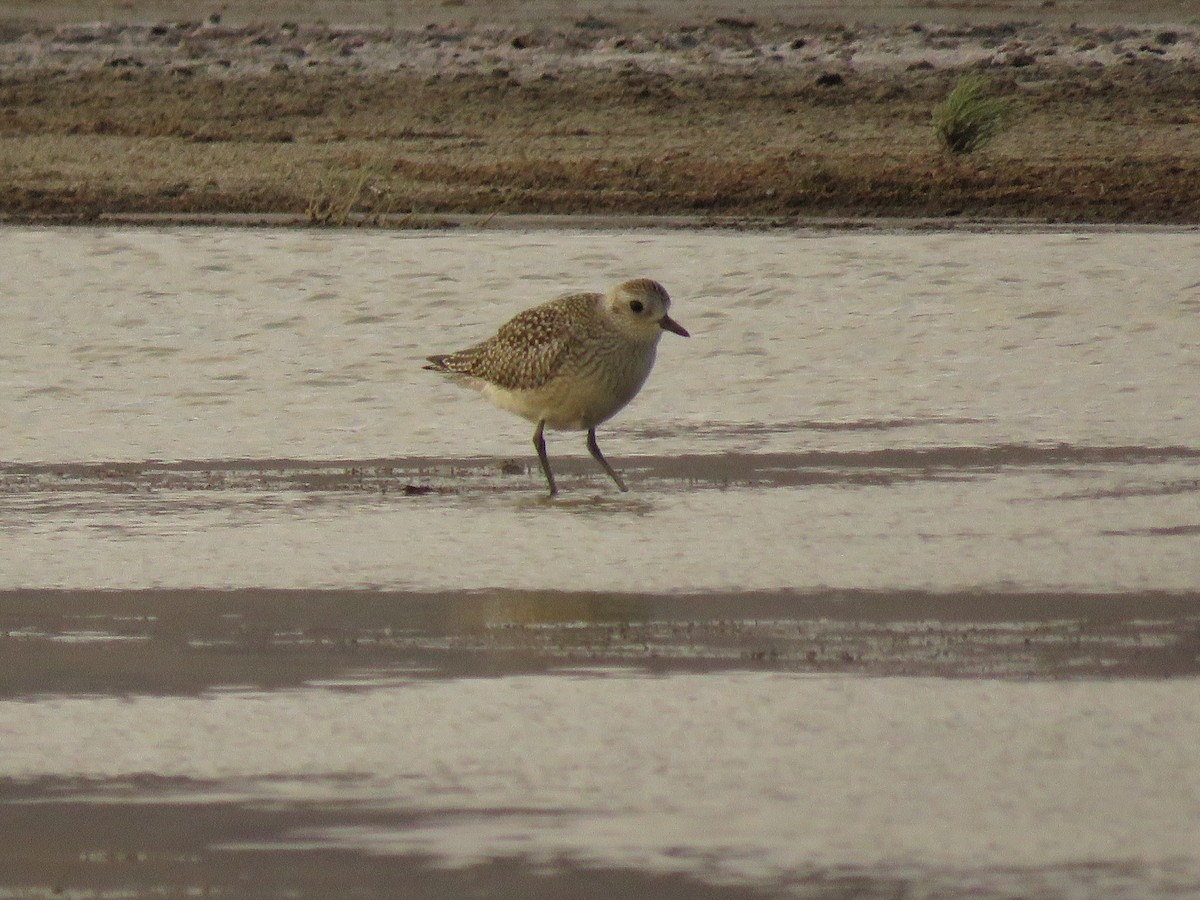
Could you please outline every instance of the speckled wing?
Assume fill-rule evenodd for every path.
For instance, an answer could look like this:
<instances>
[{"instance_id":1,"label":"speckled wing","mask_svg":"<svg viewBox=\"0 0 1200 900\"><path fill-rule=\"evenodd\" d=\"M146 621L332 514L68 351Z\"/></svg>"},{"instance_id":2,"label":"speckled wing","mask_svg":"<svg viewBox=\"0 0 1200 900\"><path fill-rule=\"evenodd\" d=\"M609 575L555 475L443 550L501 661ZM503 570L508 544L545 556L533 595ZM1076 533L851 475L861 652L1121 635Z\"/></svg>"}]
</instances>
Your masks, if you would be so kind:
<instances>
[{"instance_id":1,"label":"speckled wing","mask_svg":"<svg viewBox=\"0 0 1200 900\"><path fill-rule=\"evenodd\" d=\"M482 379L507 390L532 390L544 386L562 367L574 347L591 332L599 295L593 292L565 296L521 312L502 326L494 337L452 354L429 357L432 370Z\"/></svg>"}]
</instances>

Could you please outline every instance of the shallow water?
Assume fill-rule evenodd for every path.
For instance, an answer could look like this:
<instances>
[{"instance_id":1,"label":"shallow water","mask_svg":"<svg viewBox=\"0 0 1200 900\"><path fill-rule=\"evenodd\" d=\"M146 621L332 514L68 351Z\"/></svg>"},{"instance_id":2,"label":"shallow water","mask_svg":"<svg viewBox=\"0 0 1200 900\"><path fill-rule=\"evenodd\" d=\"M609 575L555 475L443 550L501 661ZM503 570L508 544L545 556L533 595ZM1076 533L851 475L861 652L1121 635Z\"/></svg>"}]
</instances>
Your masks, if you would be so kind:
<instances>
[{"instance_id":1,"label":"shallow water","mask_svg":"<svg viewBox=\"0 0 1200 900\"><path fill-rule=\"evenodd\" d=\"M629 275L653 275L672 290L675 314L695 335L687 341L665 336L657 369L641 396L606 429L605 445L616 455L1051 444L1078 446L1195 446L1200 399L1190 387L1199 371L1200 273L1194 263L1200 235L1185 233L1006 234L474 233L429 234L289 231L6 229L1 232L6 303L0 311L5 372L3 460L24 461L526 456L530 428L419 369L425 355L480 339L517 310L567 290L600 289ZM582 455L581 441L565 439L551 449Z\"/></svg>"},{"instance_id":2,"label":"shallow water","mask_svg":"<svg viewBox=\"0 0 1200 900\"><path fill-rule=\"evenodd\" d=\"M756 890L805 896L1179 896L1200 890L1200 403L1200 240L1198 232L902 233L236 231L0 228L0 655L0 800L32 850L0 858L0 896L37 896L42 887L111 888L114 897L211 888L227 896L314 895L341 853L407 896L461 896L460 870L498 896L578 896L578 888L661 896L749 896ZM563 494L547 501L524 424L419 368L425 354L467 345L534 301L642 274L663 281L693 339L665 335L648 387L599 437L633 489L621 496L587 457L579 434L549 438Z\"/></svg>"},{"instance_id":3,"label":"shallow water","mask_svg":"<svg viewBox=\"0 0 1200 900\"><path fill-rule=\"evenodd\" d=\"M18 778L56 774L97 780L103 788L75 787L72 797L135 805L147 799L146 771L157 773L156 803L321 804L331 809L325 827L297 829L269 841L231 842L237 850L352 848L385 855L428 854L455 868L505 856L695 874L718 884L788 885L820 872L857 871L869 883L899 873L918 894L935 886L959 895L973 881L988 891L1044 896L1122 880L1164 897L1172 886L1196 889L1200 771L1195 765L1200 723L1194 682L1042 683L854 679L735 672L724 677L676 674L664 678L598 674L433 681L399 675L389 683L326 684L273 695L229 691L197 698L67 699L0 705L0 714L17 752L6 755L5 771Z\"/></svg>"},{"instance_id":4,"label":"shallow water","mask_svg":"<svg viewBox=\"0 0 1200 900\"><path fill-rule=\"evenodd\" d=\"M1058 588L1081 590L1193 589L1200 580L1200 273L1196 232L1068 234L402 233L282 231L5 229L0 358L9 388L0 395L4 468L0 518L10 548L0 587L368 587L452 589L494 587L673 591L775 587ZM543 504L527 424L419 368L425 354L474 342L522 307L569 289L596 288L642 273L665 282L692 340L665 335L656 369L641 396L601 432L601 446L629 474L634 492L619 497L586 457L579 434L551 435L551 458L566 477L561 502ZM183 473L168 466L182 460L207 461ZM516 460L524 474L503 476L502 463ZM445 492L405 497L404 488Z\"/></svg>"}]
</instances>

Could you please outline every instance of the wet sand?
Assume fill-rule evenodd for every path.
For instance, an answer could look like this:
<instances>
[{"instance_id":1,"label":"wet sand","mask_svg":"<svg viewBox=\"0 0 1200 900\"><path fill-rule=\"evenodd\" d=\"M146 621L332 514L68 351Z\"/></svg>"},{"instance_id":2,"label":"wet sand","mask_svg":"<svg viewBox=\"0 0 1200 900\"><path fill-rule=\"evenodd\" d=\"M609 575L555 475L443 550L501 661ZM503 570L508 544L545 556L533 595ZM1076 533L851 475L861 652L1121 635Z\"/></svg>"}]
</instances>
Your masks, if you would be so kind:
<instances>
[{"instance_id":1,"label":"wet sand","mask_svg":"<svg viewBox=\"0 0 1200 900\"><path fill-rule=\"evenodd\" d=\"M195 590L0 591L4 655L11 663L0 677L0 697L19 697L39 694L192 695L236 686L273 690L326 681L365 682L389 677L462 678L612 669L654 672L776 671L797 673L962 678L1157 678L1200 674L1200 597L1195 592L1061 593L1044 592L798 591L680 594L491 590L428 593L384 591Z\"/></svg>"},{"instance_id":2,"label":"wet sand","mask_svg":"<svg viewBox=\"0 0 1200 900\"><path fill-rule=\"evenodd\" d=\"M0 806L10 840L0 852L7 896L187 896L453 896L464 889L502 897L609 896L614 889L687 897L1028 896L1176 897L1200 887L1196 847L1196 624L1166 629L1137 615L1187 618L1196 598L899 598L904 613L953 619L995 599L998 612L1084 617L1011 631L988 652L989 627L976 625L943 643L934 623L897 623L891 640L926 636L923 652L966 660L965 679L910 677L869 663L805 663L755 652L728 663L729 635L718 623L696 626L695 658L597 654L579 646L578 625L544 626L536 651L461 646L461 627L440 647L441 616L495 598L243 592L219 595L189 594L7 594L0 598L20 622L31 609L44 634L10 634L5 645L67 641L70 667L88 666L87 645L109 640L104 666L85 691L36 695L0 700L0 724L8 739ZM662 627L679 614L855 615L858 625L779 619L773 625L823 628L807 645L819 655L838 635L863 638L868 617L894 615L893 598L706 598L693 610L677 598L640 598ZM552 619L581 598L543 597ZM1062 666L1069 657L1113 662L1112 667ZM538 627L492 615L495 630ZM347 618L371 623L352 640ZM381 651L378 625L393 627ZM46 622L48 614L62 614L61 631ZM71 634L79 615L89 632Z\"/></svg>"},{"instance_id":3,"label":"wet sand","mask_svg":"<svg viewBox=\"0 0 1200 900\"><path fill-rule=\"evenodd\" d=\"M234 803L156 803L133 805L56 799L72 796L79 785L42 783L31 789L0 787L0 804L15 812L4 819L20 836L23 852L0 855L9 884L37 885L26 890L7 888L6 898L76 897L166 897L207 896L261 898L403 897L418 900L455 900L471 896L539 900L558 898L662 897L673 900L752 900L772 894L750 887L714 886L683 875L655 874L617 868L607 870L563 864L551 871L504 859L447 869L424 855L382 856L335 848L292 853L281 849L227 849L227 844L265 845L280 835L317 829L329 823L326 808L259 809ZM364 828L382 819L392 828L407 821L419 826L426 817L363 814L352 820ZM871 883L868 875L849 872L831 874L827 880L835 885L858 886ZM48 796L56 798L52 803L37 805Z\"/></svg>"}]
</instances>

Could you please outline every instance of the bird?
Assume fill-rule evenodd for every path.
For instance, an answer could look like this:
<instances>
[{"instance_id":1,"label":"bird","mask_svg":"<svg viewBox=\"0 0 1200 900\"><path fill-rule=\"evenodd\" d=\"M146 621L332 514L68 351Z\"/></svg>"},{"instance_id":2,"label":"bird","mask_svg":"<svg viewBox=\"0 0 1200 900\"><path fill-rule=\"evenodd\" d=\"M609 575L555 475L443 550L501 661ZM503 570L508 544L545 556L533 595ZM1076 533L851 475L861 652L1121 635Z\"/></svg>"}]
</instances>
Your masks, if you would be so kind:
<instances>
[{"instance_id":1,"label":"bird","mask_svg":"<svg viewBox=\"0 0 1200 900\"><path fill-rule=\"evenodd\" d=\"M622 493L629 488L604 457L596 441L595 429L622 409L637 395L654 365L658 342L665 330L687 338L690 332L668 315L671 300L663 285L645 277L616 284L608 293L590 292L569 293L521 312L500 327L493 336L457 352L428 356L424 369L448 375L458 383L476 389L497 406L537 424L532 440L552 498L559 491L547 456L544 429L587 431L587 450Z\"/></svg>"}]
</instances>

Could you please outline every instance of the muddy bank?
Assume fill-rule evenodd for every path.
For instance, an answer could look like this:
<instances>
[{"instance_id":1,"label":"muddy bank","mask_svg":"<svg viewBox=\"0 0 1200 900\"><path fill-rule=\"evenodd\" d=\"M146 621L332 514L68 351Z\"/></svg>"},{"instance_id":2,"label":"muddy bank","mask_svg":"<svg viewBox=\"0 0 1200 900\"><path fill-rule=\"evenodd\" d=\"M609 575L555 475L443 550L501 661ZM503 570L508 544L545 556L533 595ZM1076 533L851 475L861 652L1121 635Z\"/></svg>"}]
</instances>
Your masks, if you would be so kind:
<instances>
[{"instance_id":1,"label":"muddy bank","mask_svg":"<svg viewBox=\"0 0 1200 900\"><path fill-rule=\"evenodd\" d=\"M222 20L82 25L10 21L0 32L0 214L11 219L89 220L112 214L273 213L323 225L357 221L408 225L410 216L440 213L654 215L765 217L785 222L817 216L990 217L1069 222L1200 223L1200 34L1195 25L1015 24L784 22L770 16L642 23L592 16L553 26L539 23L338 26L300 22L233 24ZM988 148L964 159L947 156L933 138L930 112L964 71L983 71L1012 110L1010 127Z\"/></svg>"}]
</instances>

